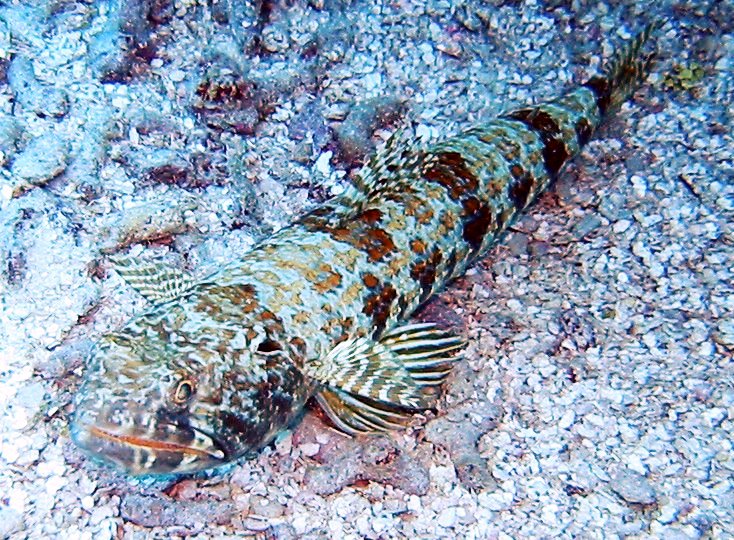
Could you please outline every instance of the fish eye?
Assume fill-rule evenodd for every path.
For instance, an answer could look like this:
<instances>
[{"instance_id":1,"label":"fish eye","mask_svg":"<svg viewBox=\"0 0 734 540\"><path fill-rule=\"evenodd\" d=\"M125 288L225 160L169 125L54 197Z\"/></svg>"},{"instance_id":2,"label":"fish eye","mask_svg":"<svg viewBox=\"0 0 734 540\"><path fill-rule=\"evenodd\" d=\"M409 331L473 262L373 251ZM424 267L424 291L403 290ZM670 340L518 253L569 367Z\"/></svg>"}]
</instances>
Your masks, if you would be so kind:
<instances>
[{"instance_id":1,"label":"fish eye","mask_svg":"<svg viewBox=\"0 0 734 540\"><path fill-rule=\"evenodd\" d=\"M176 403L181 404L185 404L192 396L194 392L195 388L194 382L189 379L183 379L178 382L175 390L173 394L173 399Z\"/></svg>"}]
</instances>

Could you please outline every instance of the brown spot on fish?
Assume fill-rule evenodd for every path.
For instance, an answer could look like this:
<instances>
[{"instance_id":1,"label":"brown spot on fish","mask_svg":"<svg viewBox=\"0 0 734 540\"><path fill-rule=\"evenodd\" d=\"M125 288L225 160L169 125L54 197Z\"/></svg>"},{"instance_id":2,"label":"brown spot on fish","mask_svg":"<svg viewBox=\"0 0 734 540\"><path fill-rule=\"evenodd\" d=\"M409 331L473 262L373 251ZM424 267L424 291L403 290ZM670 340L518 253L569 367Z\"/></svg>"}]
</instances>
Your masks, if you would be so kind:
<instances>
[{"instance_id":1,"label":"brown spot on fish","mask_svg":"<svg viewBox=\"0 0 734 540\"><path fill-rule=\"evenodd\" d=\"M512 135L504 133L502 137L494 140L494 143L497 149L504 158L509 162L511 162L519 158L521 153L521 147L517 142L506 137L512 136Z\"/></svg>"},{"instance_id":2,"label":"brown spot on fish","mask_svg":"<svg viewBox=\"0 0 734 540\"><path fill-rule=\"evenodd\" d=\"M320 280L314 283L314 289L318 292L322 294L335 290L342 284L342 276L338 273L334 271L330 265L323 263L319 269L321 271L320 276Z\"/></svg>"},{"instance_id":3,"label":"brown spot on fish","mask_svg":"<svg viewBox=\"0 0 734 540\"><path fill-rule=\"evenodd\" d=\"M382 218L382 211L376 208L372 208L364 211L356 219L360 219L366 223L371 225L379 222Z\"/></svg>"},{"instance_id":4,"label":"brown spot on fish","mask_svg":"<svg viewBox=\"0 0 734 540\"><path fill-rule=\"evenodd\" d=\"M452 230L453 230L456 225L457 217L452 211L446 210L442 214L440 218L441 223L445 229L444 234L448 234Z\"/></svg>"},{"instance_id":5,"label":"brown spot on fish","mask_svg":"<svg viewBox=\"0 0 734 540\"><path fill-rule=\"evenodd\" d=\"M393 303L397 296L397 291L389 284L385 284L382 289L367 296L362 312L371 317L375 328L374 335L379 335L385 327L390 314L390 310Z\"/></svg>"},{"instance_id":6,"label":"brown spot on fish","mask_svg":"<svg viewBox=\"0 0 734 540\"><path fill-rule=\"evenodd\" d=\"M412 251L417 254L422 254L425 252L426 248L425 242L419 239L415 239L410 242L410 246Z\"/></svg>"},{"instance_id":7,"label":"brown spot on fish","mask_svg":"<svg viewBox=\"0 0 734 540\"><path fill-rule=\"evenodd\" d=\"M370 229L367 233L368 242L363 246L363 250L367 251L371 262L376 262L381 260L391 253L395 249L395 245L390 235L383 229L376 228L374 229Z\"/></svg>"},{"instance_id":8,"label":"brown spot on fish","mask_svg":"<svg viewBox=\"0 0 734 540\"><path fill-rule=\"evenodd\" d=\"M453 151L439 153L425 171L424 175L426 179L439 184L446 188L453 199L457 200L467 193L476 191L479 186L479 182L475 174L468 168L465 160L460 153Z\"/></svg>"},{"instance_id":9,"label":"brown spot on fish","mask_svg":"<svg viewBox=\"0 0 734 540\"><path fill-rule=\"evenodd\" d=\"M356 282L349 286L342 296L342 303L352 303L356 302L361 295L363 290L363 286L360 282Z\"/></svg>"},{"instance_id":10,"label":"brown spot on fish","mask_svg":"<svg viewBox=\"0 0 734 540\"><path fill-rule=\"evenodd\" d=\"M421 212L417 215L416 219L419 224L426 224L430 223L433 218L435 214L432 208L427 208Z\"/></svg>"},{"instance_id":11,"label":"brown spot on fish","mask_svg":"<svg viewBox=\"0 0 734 540\"><path fill-rule=\"evenodd\" d=\"M282 346L276 341L270 339L266 339L258 345L257 350L260 353L266 354L282 350Z\"/></svg>"},{"instance_id":12,"label":"brown spot on fish","mask_svg":"<svg viewBox=\"0 0 734 540\"><path fill-rule=\"evenodd\" d=\"M338 226L333 226L327 217L323 217L310 214L301 221L306 230L313 232L317 231L329 233L334 240L347 243L366 253L371 263L381 261L395 250L395 245L390 234L384 229L377 226L382 216L382 212L377 209L370 209L363 212L347 223L340 222Z\"/></svg>"},{"instance_id":13,"label":"brown spot on fish","mask_svg":"<svg viewBox=\"0 0 734 540\"><path fill-rule=\"evenodd\" d=\"M362 277L363 282L366 287L371 288L376 288L379 283L379 281L377 277L373 274L369 273L365 273Z\"/></svg>"},{"instance_id":14,"label":"brown spot on fish","mask_svg":"<svg viewBox=\"0 0 734 540\"><path fill-rule=\"evenodd\" d=\"M443 255L439 248L435 248L429 257L415 263L411 267L410 274L412 278L420 283L422 291L421 298L427 298L431 293L436 280L438 267L443 257Z\"/></svg>"}]
</instances>

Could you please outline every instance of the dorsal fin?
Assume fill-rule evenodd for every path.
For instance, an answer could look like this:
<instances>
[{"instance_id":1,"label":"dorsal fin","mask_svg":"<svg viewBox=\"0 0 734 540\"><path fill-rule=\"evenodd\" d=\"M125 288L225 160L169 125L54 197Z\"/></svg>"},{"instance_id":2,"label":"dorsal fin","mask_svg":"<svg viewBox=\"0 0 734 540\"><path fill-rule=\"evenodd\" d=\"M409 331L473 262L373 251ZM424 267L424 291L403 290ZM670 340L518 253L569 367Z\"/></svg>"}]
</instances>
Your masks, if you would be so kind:
<instances>
[{"instance_id":1,"label":"dorsal fin","mask_svg":"<svg viewBox=\"0 0 734 540\"><path fill-rule=\"evenodd\" d=\"M196 281L184 274L181 270L168 266L161 262L140 261L124 256L119 256L109 258L115 264L114 269L124 280L147 300L154 304L161 304L179 297L195 286Z\"/></svg>"},{"instance_id":2,"label":"dorsal fin","mask_svg":"<svg viewBox=\"0 0 734 540\"><path fill-rule=\"evenodd\" d=\"M395 131L360 170L345 191L339 198L346 206L358 209L362 207L365 201L385 191L404 188L407 182L411 182L416 171L420 170L427 155L423 143L412 128L406 126Z\"/></svg>"}]
</instances>

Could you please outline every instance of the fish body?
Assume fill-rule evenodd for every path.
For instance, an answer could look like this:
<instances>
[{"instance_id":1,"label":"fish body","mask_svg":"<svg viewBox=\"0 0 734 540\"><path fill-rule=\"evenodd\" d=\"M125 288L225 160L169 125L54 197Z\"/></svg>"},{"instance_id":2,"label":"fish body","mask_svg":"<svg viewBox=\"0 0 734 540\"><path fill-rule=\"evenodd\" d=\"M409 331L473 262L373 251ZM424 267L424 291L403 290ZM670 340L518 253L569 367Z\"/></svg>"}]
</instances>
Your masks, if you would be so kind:
<instances>
[{"instance_id":1,"label":"fish body","mask_svg":"<svg viewBox=\"0 0 734 540\"><path fill-rule=\"evenodd\" d=\"M603 74L555 100L512 111L427 147L401 136L395 136L367 163L352 190L324 204L267 239L237 261L196 283L174 270L121 261L117 271L154 304L151 309L99 342L77 400L72 435L82 448L135 474L187 472L217 466L258 450L297 419L308 399L314 397L336 426L349 434L386 430L402 425L412 412L432 406L462 341L430 324L409 324L409 318L416 309L483 255L525 208L537 198L588 140L607 113L628 96L650 67L639 52L651 29L645 30Z\"/></svg>"}]
</instances>

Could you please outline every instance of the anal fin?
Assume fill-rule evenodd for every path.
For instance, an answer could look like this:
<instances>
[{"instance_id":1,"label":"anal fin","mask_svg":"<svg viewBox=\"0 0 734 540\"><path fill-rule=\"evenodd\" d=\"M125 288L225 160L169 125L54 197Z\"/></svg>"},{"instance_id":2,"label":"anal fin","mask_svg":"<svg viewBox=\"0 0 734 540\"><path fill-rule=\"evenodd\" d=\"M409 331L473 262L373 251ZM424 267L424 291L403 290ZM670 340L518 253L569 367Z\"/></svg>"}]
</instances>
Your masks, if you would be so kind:
<instances>
[{"instance_id":1,"label":"anal fin","mask_svg":"<svg viewBox=\"0 0 734 540\"><path fill-rule=\"evenodd\" d=\"M409 418L410 414L378 402L335 389L324 388L316 397L317 402L337 428L350 435L355 435L361 433L380 432L403 428Z\"/></svg>"}]
</instances>

